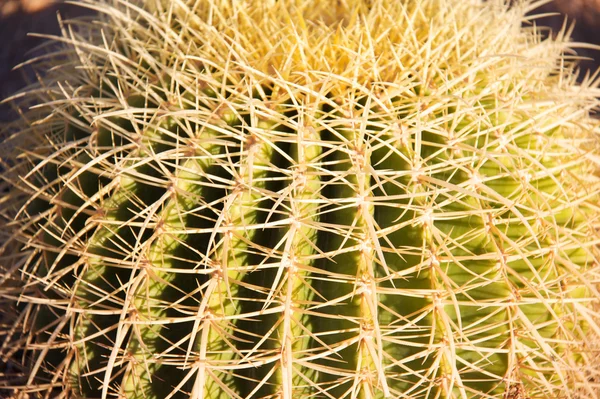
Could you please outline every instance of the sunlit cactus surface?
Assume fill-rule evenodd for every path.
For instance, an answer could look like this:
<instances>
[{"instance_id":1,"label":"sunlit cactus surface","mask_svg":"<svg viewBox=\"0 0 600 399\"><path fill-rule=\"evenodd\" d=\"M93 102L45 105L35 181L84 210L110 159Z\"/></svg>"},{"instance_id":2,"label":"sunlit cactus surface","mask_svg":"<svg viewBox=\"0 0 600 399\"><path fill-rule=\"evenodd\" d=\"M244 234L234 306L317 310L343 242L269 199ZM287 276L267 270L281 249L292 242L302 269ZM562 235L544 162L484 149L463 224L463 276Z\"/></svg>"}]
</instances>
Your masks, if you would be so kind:
<instances>
[{"instance_id":1,"label":"sunlit cactus surface","mask_svg":"<svg viewBox=\"0 0 600 399\"><path fill-rule=\"evenodd\" d=\"M96 11L95 16L62 21L62 34L47 45L45 55L32 61L40 80L9 100L19 118L2 127L0 205L0 396L14 398L228 399L232 398L597 399L600 394L599 123L589 116L598 104L595 76L576 84L576 58L564 31L549 37L524 16L535 6L530 2L446 0L253 0L107 1L87 0L81 4Z\"/></svg>"}]
</instances>

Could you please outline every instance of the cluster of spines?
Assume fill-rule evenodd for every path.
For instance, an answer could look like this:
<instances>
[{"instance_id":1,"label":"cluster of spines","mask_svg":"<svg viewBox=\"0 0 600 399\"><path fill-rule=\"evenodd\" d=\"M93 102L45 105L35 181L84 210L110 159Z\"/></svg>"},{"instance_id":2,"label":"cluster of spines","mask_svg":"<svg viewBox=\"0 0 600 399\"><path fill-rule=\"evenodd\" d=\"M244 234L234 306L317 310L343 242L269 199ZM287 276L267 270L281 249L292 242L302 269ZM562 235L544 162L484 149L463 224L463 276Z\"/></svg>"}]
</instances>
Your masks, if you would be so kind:
<instances>
[{"instance_id":1,"label":"cluster of spines","mask_svg":"<svg viewBox=\"0 0 600 399\"><path fill-rule=\"evenodd\" d=\"M592 352L578 354L582 342L594 348L597 252L596 219L597 181L578 182L575 175L592 176L577 139L578 129L566 103L548 105L518 85L510 90L524 92L522 102L506 106L491 84L478 83L479 71L465 73L463 93L449 95L440 65L426 65L442 76L435 83L403 73L402 81L364 87L356 82L373 77L356 68L354 82L342 73L306 72L304 86L232 60L219 66L204 54L180 58L158 51L152 29L168 31L167 42L177 35L156 18L137 25L150 39L149 49L123 57L116 51L131 44L132 34L106 47L90 48L101 63L92 65L91 74L107 67L100 91L87 96L49 89L48 95L67 98L47 104L55 116L31 130L48 142L30 153L24 163L11 158L7 180L37 198L32 203L12 195L23 216L4 250L17 238L34 248L29 258L3 257L7 264L24 270L29 285L20 299L37 320L21 322L35 342L24 341L27 390L45 389L38 380L93 396L120 393L128 397L165 397L190 394L195 397L244 397L312 395L326 397L508 397L513 394L545 397L559 393L592 397L598 389L587 381L594 373ZM352 42L340 32L337 51ZM16 295L3 286L3 299ZM124 13L113 16L122 25Z\"/></svg>"}]
</instances>

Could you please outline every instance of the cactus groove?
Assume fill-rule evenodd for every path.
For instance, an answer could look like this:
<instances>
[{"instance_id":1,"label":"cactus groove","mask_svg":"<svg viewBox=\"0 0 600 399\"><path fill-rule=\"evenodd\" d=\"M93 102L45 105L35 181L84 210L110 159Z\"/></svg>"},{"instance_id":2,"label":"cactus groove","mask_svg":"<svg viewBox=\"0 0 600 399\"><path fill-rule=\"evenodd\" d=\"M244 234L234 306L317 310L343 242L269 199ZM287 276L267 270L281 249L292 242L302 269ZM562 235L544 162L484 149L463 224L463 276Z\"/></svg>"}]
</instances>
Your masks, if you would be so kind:
<instances>
[{"instance_id":1,"label":"cactus groove","mask_svg":"<svg viewBox=\"0 0 600 399\"><path fill-rule=\"evenodd\" d=\"M350 0L329 5L314 0L101 2L90 0L82 4L101 12L91 25L86 19L66 21L63 36L55 38L55 49L34 64L49 69L37 85L9 100L22 117L2 128L0 267L0 302L3 307L0 396L29 397L154 399L175 398L360 398L455 399L597 398L600 393L600 292L598 123L588 115L598 106L596 83L592 78L576 85L576 64L565 57L565 37L544 38L536 29L520 26L531 1L508 6L505 2Z\"/></svg>"}]
</instances>

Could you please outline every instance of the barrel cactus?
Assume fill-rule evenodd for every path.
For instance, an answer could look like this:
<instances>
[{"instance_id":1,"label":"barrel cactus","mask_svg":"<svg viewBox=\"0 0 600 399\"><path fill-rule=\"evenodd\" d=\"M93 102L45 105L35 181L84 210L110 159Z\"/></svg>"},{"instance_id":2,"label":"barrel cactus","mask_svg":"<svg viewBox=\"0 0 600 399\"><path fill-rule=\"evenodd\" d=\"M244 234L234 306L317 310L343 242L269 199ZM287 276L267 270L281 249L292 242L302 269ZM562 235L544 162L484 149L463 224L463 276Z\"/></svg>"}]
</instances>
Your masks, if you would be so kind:
<instances>
[{"instance_id":1,"label":"barrel cactus","mask_svg":"<svg viewBox=\"0 0 600 399\"><path fill-rule=\"evenodd\" d=\"M591 76L576 84L576 61L564 31L548 38L525 16L533 2L442 0L252 0L108 1L88 0L82 3L99 14L62 22L63 34L48 44L47 54L31 62L40 71L39 81L8 100L20 117L2 128L1 159L0 304L2 308L0 396L19 398L418 398L467 399L598 398L600 391L599 221L598 122L589 116L598 104L595 80Z\"/></svg>"}]
</instances>

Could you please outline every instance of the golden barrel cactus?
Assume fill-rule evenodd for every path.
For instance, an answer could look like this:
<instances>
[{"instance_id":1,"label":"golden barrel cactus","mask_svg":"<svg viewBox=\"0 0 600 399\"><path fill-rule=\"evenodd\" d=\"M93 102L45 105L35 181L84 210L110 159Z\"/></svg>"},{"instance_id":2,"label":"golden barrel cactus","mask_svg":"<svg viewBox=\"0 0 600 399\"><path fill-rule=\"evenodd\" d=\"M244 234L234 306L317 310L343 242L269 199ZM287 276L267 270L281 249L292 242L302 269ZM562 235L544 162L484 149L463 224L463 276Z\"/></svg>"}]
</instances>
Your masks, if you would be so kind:
<instances>
[{"instance_id":1,"label":"golden barrel cactus","mask_svg":"<svg viewBox=\"0 0 600 399\"><path fill-rule=\"evenodd\" d=\"M599 398L599 225L598 122L589 116L598 104L595 78L576 84L576 61L564 33L547 38L525 16L532 2L444 0L249 0L107 1L87 0L82 4L98 11L98 15L63 22L63 32L33 64L42 72L38 82L8 100L20 117L2 128L1 136L0 265L2 393L17 398L329 398L476 399Z\"/></svg>"}]
</instances>

